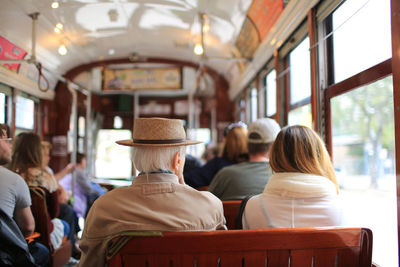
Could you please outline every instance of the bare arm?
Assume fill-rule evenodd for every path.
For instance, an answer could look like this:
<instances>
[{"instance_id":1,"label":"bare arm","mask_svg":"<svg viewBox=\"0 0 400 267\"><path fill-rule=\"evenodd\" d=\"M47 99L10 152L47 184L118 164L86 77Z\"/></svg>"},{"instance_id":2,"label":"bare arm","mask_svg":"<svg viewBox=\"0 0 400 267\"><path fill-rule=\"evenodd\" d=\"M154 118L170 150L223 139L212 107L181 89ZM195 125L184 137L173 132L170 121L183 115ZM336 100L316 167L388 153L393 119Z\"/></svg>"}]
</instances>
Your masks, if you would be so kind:
<instances>
[{"instance_id":1,"label":"bare arm","mask_svg":"<svg viewBox=\"0 0 400 267\"><path fill-rule=\"evenodd\" d=\"M21 231L25 238L26 237L30 235L34 232L35 226L35 221L31 211L31 209L28 205L28 207L17 210L15 210L14 214L14 218Z\"/></svg>"},{"instance_id":2,"label":"bare arm","mask_svg":"<svg viewBox=\"0 0 400 267\"><path fill-rule=\"evenodd\" d=\"M74 169L75 168L75 164L69 163L65 168L58 172L59 173L54 174L54 176L56 179L58 181L68 174L72 172Z\"/></svg>"}]
</instances>

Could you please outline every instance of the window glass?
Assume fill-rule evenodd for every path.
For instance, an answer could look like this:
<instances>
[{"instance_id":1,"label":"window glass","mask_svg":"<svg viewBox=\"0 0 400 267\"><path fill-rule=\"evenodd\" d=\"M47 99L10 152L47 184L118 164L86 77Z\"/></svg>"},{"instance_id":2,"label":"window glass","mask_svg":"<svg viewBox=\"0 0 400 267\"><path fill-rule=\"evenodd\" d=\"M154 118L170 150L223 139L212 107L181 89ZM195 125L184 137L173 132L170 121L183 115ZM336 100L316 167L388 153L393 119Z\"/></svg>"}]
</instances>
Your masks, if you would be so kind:
<instances>
[{"instance_id":1,"label":"window glass","mask_svg":"<svg viewBox=\"0 0 400 267\"><path fill-rule=\"evenodd\" d=\"M382 266L397 266L397 235L396 202L395 157L393 94L392 77L390 76L373 83L362 87L331 99L333 160L338 180L341 190L341 196L346 204L347 221L352 225L367 227L373 231L374 238L373 261Z\"/></svg>"},{"instance_id":2,"label":"window glass","mask_svg":"<svg viewBox=\"0 0 400 267\"><path fill-rule=\"evenodd\" d=\"M114 118L113 127L116 129L118 129L122 128L123 124L123 121L121 117L119 116L115 116Z\"/></svg>"},{"instance_id":3,"label":"window glass","mask_svg":"<svg viewBox=\"0 0 400 267\"><path fill-rule=\"evenodd\" d=\"M6 122L5 118L6 112L6 95L4 93L0 93L0 123L4 123Z\"/></svg>"},{"instance_id":4,"label":"window glass","mask_svg":"<svg viewBox=\"0 0 400 267\"><path fill-rule=\"evenodd\" d=\"M266 116L270 117L276 113L276 72L277 71L273 70L272 71L268 73L265 79L266 79Z\"/></svg>"},{"instance_id":5,"label":"window glass","mask_svg":"<svg viewBox=\"0 0 400 267\"><path fill-rule=\"evenodd\" d=\"M115 143L119 140L131 139L131 130L111 130L101 129L99 131L96 146L95 173L96 178L109 178L113 179L118 178L123 178L127 179L131 177L132 172L131 151L129 146L122 146Z\"/></svg>"},{"instance_id":6,"label":"window glass","mask_svg":"<svg viewBox=\"0 0 400 267\"><path fill-rule=\"evenodd\" d=\"M311 96L311 91L310 65L309 39L307 36L296 48L291 51L289 55L290 73L290 105L294 104Z\"/></svg>"},{"instance_id":7,"label":"window glass","mask_svg":"<svg viewBox=\"0 0 400 267\"><path fill-rule=\"evenodd\" d=\"M256 120L257 118L258 103L257 100L258 93L256 88L252 88L250 92L250 121L252 122Z\"/></svg>"},{"instance_id":8,"label":"window glass","mask_svg":"<svg viewBox=\"0 0 400 267\"><path fill-rule=\"evenodd\" d=\"M78 136L83 137L85 136L86 121L85 117L81 116L78 119Z\"/></svg>"},{"instance_id":9,"label":"window glass","mask_svg":"<svg viewBox=\"0 0 400 267\"><path fill-rule=\"evenodd\" d=\"M187 132L188 139L202 141L202 143L200 144L195 145L187 146L187 150L186 153L196 157L200 159L205 150L205 145L203 144L209 144L211 141L211 133L210 129L206 128L198 128L194 129L188 129Z\"/></svg>"},{"instance_id":10,"label":"window glass","mask_svg":"<svg viewBox=\"0 0 400 267\"><path fill-rule=\"evenodd\" d=\"M306 127L312 128L312 121L311 106L312 105L308 104L295 109L290 111L288 115L288 124L291 125L299 125L308 126Z\"/></svg>"},{"instance_id":11,"label":"window glass","mask_svg":"<svg viewBox=\"0 0 400 267\"><path fill-rule=\"evenodd\" d=\"M391 57L391 38L390 5L390 0L371 0L367 1L353 0L347 0L333 13L332 20L334 32L333 37L335 83L350 77Z\"/></svg>"},{"instance_id":12,"label":"window glass","mask_svg":"<svg viewBox=\"0 0 400 267\"><path fill-rule=\"evenodd\" d=\"M17 96L16 99L16 111L15 126L18 128L33 130L34 128L34 101L30 99L21 96Z\"/></svg>"}]
</instances>

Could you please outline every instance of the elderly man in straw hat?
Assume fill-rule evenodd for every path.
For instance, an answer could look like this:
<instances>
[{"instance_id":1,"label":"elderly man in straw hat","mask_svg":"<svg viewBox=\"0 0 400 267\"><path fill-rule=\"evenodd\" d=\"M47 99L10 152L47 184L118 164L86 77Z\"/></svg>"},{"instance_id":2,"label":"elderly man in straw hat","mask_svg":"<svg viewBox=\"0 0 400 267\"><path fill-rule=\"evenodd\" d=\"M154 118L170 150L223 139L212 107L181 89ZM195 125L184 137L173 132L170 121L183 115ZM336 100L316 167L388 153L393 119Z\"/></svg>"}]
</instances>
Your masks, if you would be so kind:
<instances>
[{"instance_id":1,"label":"elderly man in straw hat","mask_svg":"<svg viewBox=\"0 0 400 267\"><path fill-rule=\"evenodd\" d=\"M132 159L135 167L140 173L135 177L131 186L114 189L96 200L89 212L80 245L82 254L79 266L104 266L106 262L106 257L111 239L126 231L181 231L204 230L226 229L222 204L220 200L208 192L197 191L189 186L185 185L182 174L185 160L185 146L200 143L196 141L187 140L181 120L156 118L136 118L134 123L133 140L116 141L119 145L133 146Z\"/></svg>"}]
</instances>

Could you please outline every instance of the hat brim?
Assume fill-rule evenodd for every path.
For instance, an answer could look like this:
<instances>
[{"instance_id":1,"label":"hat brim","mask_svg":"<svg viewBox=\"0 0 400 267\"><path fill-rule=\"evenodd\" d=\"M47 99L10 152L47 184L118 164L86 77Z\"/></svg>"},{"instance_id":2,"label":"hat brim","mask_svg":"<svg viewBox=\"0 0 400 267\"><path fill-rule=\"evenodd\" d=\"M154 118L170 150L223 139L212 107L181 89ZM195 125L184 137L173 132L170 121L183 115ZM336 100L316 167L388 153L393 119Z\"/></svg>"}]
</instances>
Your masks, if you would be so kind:
<instances>
[{"instance_id":1,"label":"hat brim","mask_svg":"<svg viewBox=\"0 0 400 267\"><path fill-rule=\"evenodd\" d=\"M132 141L134 140L120 140L115 142L117 143L117 144L126 146L141 147L167 147L184 146L193 145L203 143L202 141L191 140L187 140L183 142L179 143L167 144L154 144L136 143Z\"/></svg>"}]
</instances>

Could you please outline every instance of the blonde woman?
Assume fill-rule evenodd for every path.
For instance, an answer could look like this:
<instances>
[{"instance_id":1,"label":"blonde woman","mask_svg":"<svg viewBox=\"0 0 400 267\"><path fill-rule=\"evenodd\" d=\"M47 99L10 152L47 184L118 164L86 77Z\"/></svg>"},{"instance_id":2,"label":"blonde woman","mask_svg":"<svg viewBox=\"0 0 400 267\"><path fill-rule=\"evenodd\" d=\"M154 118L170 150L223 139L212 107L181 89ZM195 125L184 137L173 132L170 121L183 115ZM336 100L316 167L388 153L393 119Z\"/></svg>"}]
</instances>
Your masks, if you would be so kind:
<instances>
[{"instance_id":1,"label":"blonde woman","mask_svg":"<svg viewBox=\"0 0 400 267\"><path fill-rule=\"evenodd\" d=\"M244 229L276 228L312 227L333 226L342 226L342 213L338 198L339 189L334 170L329 155L321 138L312 130L303 126L288 126L281 130L272 146L270 153L270 164L274 173L265 188L263 193L249 199L243 213L242 222Z\"/></svg>"}]
</instances>

